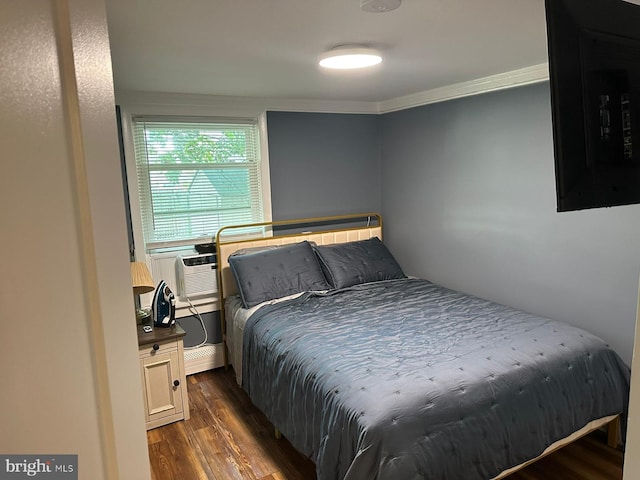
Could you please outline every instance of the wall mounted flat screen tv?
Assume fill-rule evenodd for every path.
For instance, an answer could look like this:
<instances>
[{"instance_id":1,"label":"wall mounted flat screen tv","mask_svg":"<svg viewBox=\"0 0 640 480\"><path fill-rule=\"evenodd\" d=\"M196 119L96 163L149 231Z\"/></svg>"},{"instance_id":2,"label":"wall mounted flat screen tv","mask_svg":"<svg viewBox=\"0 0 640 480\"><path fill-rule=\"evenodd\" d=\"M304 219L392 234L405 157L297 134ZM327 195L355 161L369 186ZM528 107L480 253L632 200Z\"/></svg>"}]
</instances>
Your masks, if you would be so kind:
<instances>
[{"instance_id":1,"label":"wall mounted flat screen tv","mask_svg":"<svg viewBox=\"0 0 640 480\"><path fill-rule=\"evenodd\" d=\"M557 198L558 211L566 211L640 203L640 5L620 0L546 0L546 10Z\"/></svg>"}]
</instances>

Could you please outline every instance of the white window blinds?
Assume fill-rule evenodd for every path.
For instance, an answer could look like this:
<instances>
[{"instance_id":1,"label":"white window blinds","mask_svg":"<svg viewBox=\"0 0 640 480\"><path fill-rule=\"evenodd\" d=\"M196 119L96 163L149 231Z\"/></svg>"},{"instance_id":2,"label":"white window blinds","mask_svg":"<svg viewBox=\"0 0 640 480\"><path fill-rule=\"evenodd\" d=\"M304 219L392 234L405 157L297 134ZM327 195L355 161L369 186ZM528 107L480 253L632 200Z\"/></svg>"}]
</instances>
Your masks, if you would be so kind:
<instances>
[{"instance_id":1,"label":"white window blinds","mask_svg":"<svg viewBox=\"0 0 640 480\"><path fill-rule=\"evenodd\" d=\"M258 126L256 120L224 121L167 120L140 117L133 119L133 133L143 229L147 249L209 241L223 225L262 222L263 210L260 179Z\"/></svg>"}]
</instances>

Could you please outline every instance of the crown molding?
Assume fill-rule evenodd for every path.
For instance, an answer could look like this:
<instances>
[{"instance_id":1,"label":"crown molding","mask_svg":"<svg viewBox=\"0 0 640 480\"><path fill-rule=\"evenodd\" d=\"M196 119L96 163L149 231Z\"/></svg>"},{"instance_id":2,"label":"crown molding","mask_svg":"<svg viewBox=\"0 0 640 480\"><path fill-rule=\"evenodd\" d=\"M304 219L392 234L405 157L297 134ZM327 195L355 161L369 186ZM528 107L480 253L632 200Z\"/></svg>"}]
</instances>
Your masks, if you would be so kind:
<instances>
[{"instance_id":1,"label":"crown molding","mask_svg":"<svg viewBox=\"0 0 640 480\"><path fill-rule=\"evenodd\" d=\"M265 111L278 111L322 113L369 114L383 114L449 100L542 82L549 79L548 63L545 63L451 85L379 102L302 99L221 96L210 95L129 91L116 91L116 102L134 113L166 113L169 108L174 114L230 116L257 116Z\"/></svg>"},{"instance_id":2,"label":"crown molding","mask_svg":"<svg viewBox=\"0 0 640 480\"><path fill-rule=\"evenodd\" d=\"M378 102L352 101L328 100L292 99L270 99L268 111L286 111L322 113L368 114L378 114Z\"/></svg>"},{"instance_id":3,"label":"crown molding","mask_svg":"<svg viewBox=\"0 0 640 480\"><path fill-rule=\"evenodd\" d=\"M384 101L378 103L378 113L382 114L455 99L459 98L537 83L549 80L549 70L548 63L544 63L469 81L429 90L418 93Z\"/></svg>"},{"instance_id":4,"label":"crown molding","mask_svg":"<svg viewBox=\"0 0 640 480\"><path fill-rule=\"evenodd\" d=\"M304 99L218 96L214 95L172 93L120 90L115 93L117 103L136 113L166 113L167 108L176 114L214 114L218 116L256 116L265 111L278 111L324 113L377 114L378 103L374 102Z\"/></svg>"}]
</instances>

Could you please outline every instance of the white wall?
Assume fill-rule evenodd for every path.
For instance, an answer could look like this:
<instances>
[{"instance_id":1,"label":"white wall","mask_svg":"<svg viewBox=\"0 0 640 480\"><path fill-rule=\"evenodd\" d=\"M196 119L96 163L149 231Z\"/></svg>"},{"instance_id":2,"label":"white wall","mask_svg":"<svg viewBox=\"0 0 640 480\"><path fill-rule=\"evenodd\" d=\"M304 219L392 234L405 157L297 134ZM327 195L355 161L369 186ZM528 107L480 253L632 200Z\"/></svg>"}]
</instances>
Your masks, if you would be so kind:
<instances>
[{"instance_id":1,"label":"white wall","mask_svg":"<svg viewBox=\"0 0 640 480\"><path fill-rule=\"evenodd\" d=\"M124 206L118 156L111 65L103 0L5 0L0 5L0 142L3 147L2 173L0 177L2 274L0 282L0 303L2 375L0 452L7 454L78 454L81 479L142 479L150 478L146 440L124 217Z\"/></svg>"}]
</instances>

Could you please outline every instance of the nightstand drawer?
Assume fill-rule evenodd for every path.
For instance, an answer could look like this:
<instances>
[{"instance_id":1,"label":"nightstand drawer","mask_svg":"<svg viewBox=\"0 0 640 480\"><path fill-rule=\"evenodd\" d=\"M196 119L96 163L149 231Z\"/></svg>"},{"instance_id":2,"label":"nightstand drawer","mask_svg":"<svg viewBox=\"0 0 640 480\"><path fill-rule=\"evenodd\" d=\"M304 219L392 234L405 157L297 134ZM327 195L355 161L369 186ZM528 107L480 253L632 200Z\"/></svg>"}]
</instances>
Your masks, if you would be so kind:
<instances>
[{"instance_id":1,"label":"nightstand drawer","mask_svg":"<svg viewBox=\"0 0 640 480\"><path fill-rule=\"evenodd\" d=\"M139 354L140 358L144 357L153 356L173 351L177 351L178 347L178 341L171 341L167 342L157 342L150 344L139 346Z\"/></svg>"}]
</instances>

